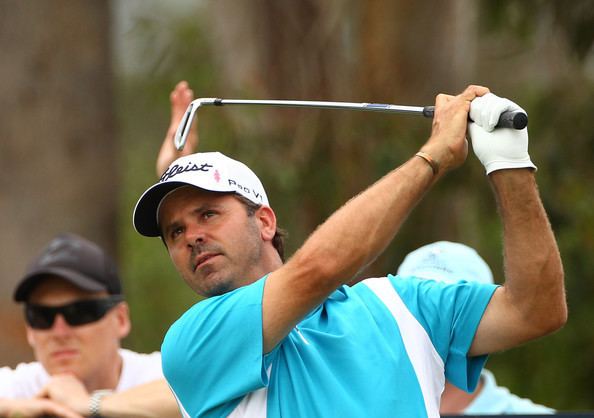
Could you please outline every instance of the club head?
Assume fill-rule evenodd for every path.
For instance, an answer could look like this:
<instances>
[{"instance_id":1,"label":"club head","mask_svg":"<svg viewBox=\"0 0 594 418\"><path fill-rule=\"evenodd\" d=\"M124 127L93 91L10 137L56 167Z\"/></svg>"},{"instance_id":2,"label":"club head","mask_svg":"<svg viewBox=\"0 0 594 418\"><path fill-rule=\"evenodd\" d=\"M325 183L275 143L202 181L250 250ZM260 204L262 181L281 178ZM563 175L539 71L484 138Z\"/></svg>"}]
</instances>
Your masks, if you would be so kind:
<instances>
[{"instance_id":1,"label":"club head","mask_svg":"<svg viewBox=\"0 0 594 418\"><path fill-rule=\"evenodd\" d=\"M201 103L193 100L190 104L178 126L174 139L174 144L177 150L180 151L182 150L187 140L187 137L190 131L191 126L197 110Z\"/></svg>"},{"instance_id":2,"label":"club head","mask_svg":"<svg viewBox=\"0 0 594 418\"><path fill-rule=\"evenodd\" d=\"M185 145L188 136L193 122L195 118L195 115L199 108L204 105L216 105L220 99L214 98L199 98L192 101L189 105L183 117L178 126L174 139L174 144L177 150L181 151Z\"/></svg>"}]
</instances>

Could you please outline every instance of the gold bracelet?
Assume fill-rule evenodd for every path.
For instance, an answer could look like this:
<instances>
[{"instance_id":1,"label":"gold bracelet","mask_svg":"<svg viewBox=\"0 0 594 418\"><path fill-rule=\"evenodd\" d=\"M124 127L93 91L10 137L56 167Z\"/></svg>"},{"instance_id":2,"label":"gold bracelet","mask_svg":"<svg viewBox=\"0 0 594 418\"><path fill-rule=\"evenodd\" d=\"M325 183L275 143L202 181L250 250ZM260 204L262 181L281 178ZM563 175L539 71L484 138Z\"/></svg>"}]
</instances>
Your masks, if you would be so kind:
<instances>
[{"instance_id":1,"label":"gold bracelet","mask_svg":"<svg viewBox=\"0 0 594 418\"><path fill-rule=\"evenodd\" d=\"M428 154L424 152L420 151L414 155L421 158L427 162L430 166L432 170L434 177L439 171L439 163Z\"/></svg>"}]
</instances>

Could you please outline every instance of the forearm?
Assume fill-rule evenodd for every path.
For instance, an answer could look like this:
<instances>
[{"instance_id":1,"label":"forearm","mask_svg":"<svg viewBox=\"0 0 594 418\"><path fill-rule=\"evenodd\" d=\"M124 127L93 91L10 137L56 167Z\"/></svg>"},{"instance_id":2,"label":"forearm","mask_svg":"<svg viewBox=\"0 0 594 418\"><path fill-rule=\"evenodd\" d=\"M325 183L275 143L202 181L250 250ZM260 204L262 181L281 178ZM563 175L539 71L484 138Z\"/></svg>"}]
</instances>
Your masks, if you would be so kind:
<instances>
[{"instance_id":1,"label":"forearm","mask_svg":"<svg viewBox=\"0 0 594 418\"><path fill-rule=\"evenodd\" d=\"M0 417L7 417L10 410L9 407L8 400L6 399L0 398Z\"/></svg>"},{"instance_id":2,"label":"forearm","mask_svg":"<svg viewBox=\"0 0 594 418\"><path fill-rule=\"evenodd\" d=\"M83 414L79 414L65 405L59 404L48 399L40 399L36 398L26 399L10 399L4 398L0 400L0 417L40 417L47 416L65 418L83 418Z\"/></svg>"},{"instance_id":3,"label":"forearm","mask_svg":"<svg viewBox=\"0 0 594 418\"><path fill-rule=\"evenodd\" d=\"M533 171L527 169L494 171L490 176L503 225L504 241L505 294L508 299L527 321L535 333L545 333L556 329L564 323L567 313L566 309L562 263L554 235L539 196Z\"/></svg>"},{"instance_id":4,"label":"forearm","mask_svg":"<svg viewBox=\"0 0 594 418\"><path fill-rule=\"evenodd\" d=\"M132 388L122 392L114 393L103 398L100 407L101 416L108 418L137 418L152 417L157 418L180 417L178 406L172 393L165 380L161 379Z\"/></svg>"}]
</instances>

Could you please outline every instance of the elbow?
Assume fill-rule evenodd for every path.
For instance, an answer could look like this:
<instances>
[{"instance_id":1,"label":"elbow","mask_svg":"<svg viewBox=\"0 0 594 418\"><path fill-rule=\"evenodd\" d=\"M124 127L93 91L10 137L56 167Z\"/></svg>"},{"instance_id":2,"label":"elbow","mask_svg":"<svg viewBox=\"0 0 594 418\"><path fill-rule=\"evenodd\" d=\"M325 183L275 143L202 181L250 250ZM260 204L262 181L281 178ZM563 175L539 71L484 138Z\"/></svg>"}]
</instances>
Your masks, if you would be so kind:
<instances>
[{"instance_id":1,"label":"elbow","mask_svg":"<svg viewBox=\"0 0 594 418\"><path fill-rule=\"evenodd\" d=\"M567 323L568 317L568 308L566 298L564 283L565 278L563 269L559 259L559 264L555 263L555 268L548 268L541 271L539 275L540 286L534 290L537 292L532 296L534 297L532 306L538 318L534 318L538 325L535 327L543 336L558 331Z\"/></svg>"},{"instance_id":2,"label":"elbow","mask_svg":"<svg viewBox=\"0 0 594 418\"><path fill-rule=\"evenodd\" d=\"M553 333L561 329L566 324L567 320L567 311L549 315L546 321L542 321L537 329L539 336L545 336Z\"/></svg>"},{"instance_id":3,"label":"elbow","mask_svg":"<svg viewBox=\"0 0 594 418\"><path fill-rule=\"evenodd\" d=\"M568 317L568 309L564 284L564 274L561 268L557 274L555 290L551 293L550 301L545 308L546 313L549 318L549 324L548 329L550 334L560 329L567 323Z\"/></svg>"},{"instance_id":4,"label":"elbow","mask_svg":"<svg viewBox=\"0 0 594 418\"><path fill-rule=\"evenodd\" d=\"M568 319L568 309L564 293L556 302L546 304L542 311L538 322L539 326L536 327L542 336L553 333L564 327Z\"/></svg>"},{"instance_id":5,"label":"elbow","mask_svg":"<svg viewBox=\"0 0 594 418\"><path fill-rule=\"evenodd\" d=\"M565 306L557 306L554 308L539 312L533 312L530 316L525 316L523 321L524 323L523 329L524 331L522 339L524 342L534 340L554 333L562 328L567 323L567 310Z\"/></svg>"},{"instance_id":6,"label":"elbow","mask_svg":"<svg viewBox=\"0 0 594 418\"><path fill-rule=\"evenodd\" d=\"M552 333L559 330L564 327L567 322L568 318L568 309L565 300L563 300L550 316L547 333Z\"/></svg>"},{"instance_id":7,"label":"elbow","mask_svg":"<svg viewBox=\"0 0 594 418\"><path fill-rule=\"evenodd\" d=\"M523 295L521 304L515 304L520 314L518 318L525 333L526 340L530 340L542 337L560 330L567 323L568 317L568 309L565 297L565 293L561 285L556 289L549 288L546 292L543 288L537 290L530 295Z\"/></svg>"}]
</instances>

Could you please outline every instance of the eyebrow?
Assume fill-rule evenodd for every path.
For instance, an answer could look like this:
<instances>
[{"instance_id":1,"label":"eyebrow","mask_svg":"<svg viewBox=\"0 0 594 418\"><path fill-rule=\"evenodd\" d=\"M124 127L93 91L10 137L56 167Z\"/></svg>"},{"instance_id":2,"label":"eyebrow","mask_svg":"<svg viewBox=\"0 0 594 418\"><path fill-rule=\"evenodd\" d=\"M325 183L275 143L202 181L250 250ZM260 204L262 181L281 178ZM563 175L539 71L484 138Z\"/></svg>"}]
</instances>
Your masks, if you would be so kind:
<instances>
[{"instance_id":1,"label":"eyebrow","mask_svg":"<svg viewBox=\"0 0 594 418\"><path fill-rule=\"evenodd\" d=\"M225 206L219 203L206 202L194 208L191 212L193 214L199 214L207 210L221 210ZM164 233L162 234L165 239L171 231L183 225L183 222L175 220L173 222L161 229Z\"/></svg>"}]
</instances>

